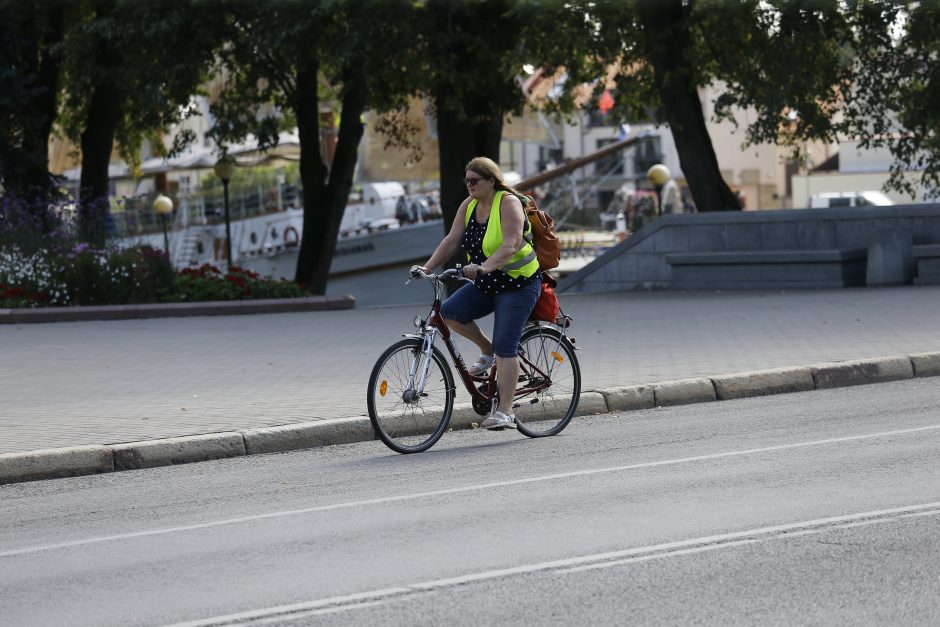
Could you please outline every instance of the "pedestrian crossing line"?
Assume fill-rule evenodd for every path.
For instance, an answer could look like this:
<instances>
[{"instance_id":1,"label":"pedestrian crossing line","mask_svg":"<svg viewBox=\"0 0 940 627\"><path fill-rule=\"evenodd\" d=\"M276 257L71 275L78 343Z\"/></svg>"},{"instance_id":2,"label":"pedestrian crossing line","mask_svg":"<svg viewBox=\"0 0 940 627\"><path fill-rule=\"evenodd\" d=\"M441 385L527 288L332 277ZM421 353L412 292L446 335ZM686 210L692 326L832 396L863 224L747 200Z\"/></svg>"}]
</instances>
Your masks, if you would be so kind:
<instances>
[{"instance_id":1,"label":"pedestrian crossing line","mask_svg":"<svg viewBox=\"0 0 940 627\"><path fill-rule=\"evenodd\" d=\"M265 513L199 523L124 533L0 551L0 559L5 558L97 544L187 532L245 523L352 508L402 502L435 497L589 476L739 457L819 446L914 434L940 430L940 424L913 428L800 442L694 456L661 460L618 466L579 470L533 477L471 485L405 494Z\"/></svg>"},{"instance_id":2,"label":"pedestrian crossing line","mask_svg":"<svg viewBox=\"0 0 940 627\"><path fill-rule=\"evenodd\" d=\"M658 559L681 556L810 534L826 533L849 526L866 525L893 522L914 516L940 515L940 501L928 503L842 515L758 528L608 552L592 554L501 569L492 570L348 595L330 597L287 605L275 606L168 625L163 627L220 627L230 625L259 625L300 619L315 615L360 609L371 607L423 593L506 577L545 572L568 574Z\"/></svg>"}]
</instances>

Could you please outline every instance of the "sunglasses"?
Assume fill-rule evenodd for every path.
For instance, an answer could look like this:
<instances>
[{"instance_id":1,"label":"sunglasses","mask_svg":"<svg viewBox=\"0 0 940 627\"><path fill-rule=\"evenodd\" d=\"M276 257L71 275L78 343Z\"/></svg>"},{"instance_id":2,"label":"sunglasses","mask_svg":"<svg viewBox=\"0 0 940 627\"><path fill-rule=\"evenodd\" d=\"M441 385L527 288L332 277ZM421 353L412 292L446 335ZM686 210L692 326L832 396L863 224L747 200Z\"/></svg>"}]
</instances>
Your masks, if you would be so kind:
<instances>
[{"instance_id":1,"label":"sunglasses","mask_svg":"<svg viewBox=\"0 0 940 627\"><path fill-rule=\"evenodd\" d=\"M472 178L468 177L463 179L464 184L467 186L475 186L479 182L483 180L488 180L488 178L481 177L477 178Z\"/></svg>"}]
</instances>

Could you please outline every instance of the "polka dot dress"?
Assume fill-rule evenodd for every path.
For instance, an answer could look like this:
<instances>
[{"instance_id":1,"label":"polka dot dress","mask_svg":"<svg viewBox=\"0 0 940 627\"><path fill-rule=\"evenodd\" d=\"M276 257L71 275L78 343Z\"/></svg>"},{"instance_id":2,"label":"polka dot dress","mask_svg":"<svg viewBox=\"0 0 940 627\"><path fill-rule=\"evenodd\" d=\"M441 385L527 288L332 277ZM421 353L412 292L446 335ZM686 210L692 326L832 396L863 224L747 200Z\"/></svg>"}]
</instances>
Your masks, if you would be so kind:
<instances>
[{"instance_id":1,"label":"polka dot dress","mask_svg":"<svg viewBox=\"0 0 940 627\"><path fill-rule=\"evenodd\" d=\"M475 278L475 284L479 290L485 294L492 295L523 287L533 281L539 273L535 273L529 277L522 276L515 278L511 277L502 271L498 270ZM487 258L483 252L483 242L488 222L481 224L475 219L475 208L469 220L461 241L461 245L470 257L469 263L482 264Z\"/></svg>"}]
</instances>

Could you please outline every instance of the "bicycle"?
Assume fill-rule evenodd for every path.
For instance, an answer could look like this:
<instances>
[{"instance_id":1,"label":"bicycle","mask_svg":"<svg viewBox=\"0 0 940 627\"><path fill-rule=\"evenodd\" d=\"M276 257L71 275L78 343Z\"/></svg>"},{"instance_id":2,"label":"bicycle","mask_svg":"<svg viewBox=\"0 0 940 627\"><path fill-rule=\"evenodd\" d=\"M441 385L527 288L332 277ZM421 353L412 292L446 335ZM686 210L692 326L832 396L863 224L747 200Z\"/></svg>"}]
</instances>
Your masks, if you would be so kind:
<instances>
[{"instance_id":1,"label":"bicycle","mask_svg":"<svg viewBox=\"0 0 940 627\"><path fill-rule=\"evenodd\" d=\"M461 380L471 397L473 410L480 416L487 416L498 402L495 364L486 372L476 375L470 373L440 313L445 277L469 282L458 268L436 274L419 270L414 277L431 281L435 298L427 317L416 316L414 322L417 331L392 345L379 357L370 375L367 394L368 412L376 436L395 452L414 453L425 451L438 441L449 425L454 410L455 388L453 374L442 352L435 344L438 337L442 339ZM574 415L580 398L581 376L573 339L566 334L573 319L561 312L554 323L529 320L519 342L520 375L513 402L518 430L531 438L556 435L566 427Z\"/></svg>"}]
</instances>

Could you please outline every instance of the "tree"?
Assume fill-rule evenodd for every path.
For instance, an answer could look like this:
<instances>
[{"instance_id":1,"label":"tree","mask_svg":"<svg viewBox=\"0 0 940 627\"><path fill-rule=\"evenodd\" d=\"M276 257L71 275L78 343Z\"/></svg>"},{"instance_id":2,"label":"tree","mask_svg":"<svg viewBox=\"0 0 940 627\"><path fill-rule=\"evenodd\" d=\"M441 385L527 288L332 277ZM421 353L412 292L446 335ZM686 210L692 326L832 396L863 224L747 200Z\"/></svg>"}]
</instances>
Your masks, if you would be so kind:
<instances>
[{"instance_id":1,"label":"tree","mask_svg":"<svg viewBox=\"0 0 940 627\"><path fill-rule=\"evenodd\" d=\"M921 170L921 186L940 193L940 116L935 105L940 94L940 36L940 7L931 2L866 1L840 2L833 0L812 3L782 0L733 4L710 0L701 4L714 18L706 21L701 37L704 43L724 38L727 46L712 45L713 74L729 87L716 104L716 113L728 118L732 107L748 107L757 112L745 129L748 143L770 142L792 147L797 157L803 140L818 140L835 143L841 139L857 139L862 147L887 147L895 158L887 186L914 195L914 185L903 175L907 170Z\"/></svg>"},{"instance_id":2,"label":"tree","mask_svg":"<svg viewBox=\"0 0 940 627\"><path fill-rule=\"evenodd\" d=\"M430 0L419 9L418 18L422 26L421 43L425 67L420 72L422 91L432 96L437 123L442 212L445 232L450 229L458 208L467 195L462 181L467 163L474 157L485 156L498 162L504 117L510 112L520 112L525 99L516 81L523 63L521 37L524 25L524 12L511 0L485 0L475 3Z\"/></svg>"},{"instance_id":3,"label":"tree","mask_svg":"<svg viewBox=\"0 0 940 627\"><path fill-rule=\"evenodd\" d=\"M637 12L643 36L642 48L646 61L653 67L652 81L661 106L662 120L668 123L674 138L682 170L688 182L698 211L733 210L740 209L740 203L721 176L717 160L706 125L698 90L703 73L693 64L694 52L692 32L692 3L679 0L637 0Z\"/></svg>"},{"instance_id":4,"label":"tree","mask_svg":"<svg viewBox=\"0 0 940 627\"><path fill-rule=\"evenodd\" d=\"M851 21L857 60L855 78L844 112L846 122L843 133L859 139L862 147L887 147L895 159L887 187L915 195L915 186L904 175L906 171L921 170L920 185L933 197L940 197L940 113L936 104L940 101L940 6L935 2L904 2L868 3L858 2Z\"/></svg>"},{"instance_id":5,"label":"tree","mask_svg":"<svg viewBox=\"0 0 940 627\"><path fill-rule=\"evenodd\" d=\"M213 133L219 142L237 141L252 132L263 147L276 145L278 130L292 122L297 126L301 149L300 169L304 203L304 222L295 280L317 294L324 294L340 224L351 188L363 129L362 116L367 107L380 111L402 106L405 95L411 92L413 64L401 60L410 53L408 43L415 37L410 19L411 4L405 0L336 0L316 3L293 0L270 5L236 1L225 3L231 28L225 37L229 43L220 53L226 70L226 85L212 109L219 123ZM321 149L320 130L322 106L339 110L340 120L337 145L332 161L327 161Z\"/></svg>"},{"instance_id":6,"label":"tree","mask_svg":"<svg viewBox=\"0 0 940 627\"><path fill-rule=\"evenodd\" d=\"M620 68L616 76L615 105L610 113L611 118L634 122L648 121L668 124L676 145L681 167L699 211L740 210L739 202L722 177L706 125L698 89L709 82L710 57L695 34L705 14L696 10L697 3L692 0L634 0L623 2L609 0L600 2L588 1L572 3L574 10L581 12L595 25L596 51L606 64ZM605 85L598 81L595 93L603 92Z\"/></svg>"},{"instance_id":7,"label":"tree","mask_svg":"<svg viewBox=\"0 0 940 627\"><path fill-rule=\"evenodd\" d=\"M68 9L66 3L50 1L22 2L15 0L3 0L0 4L0 185L9 193L37 195L47 199L53 191L54 183L48 172L48 141L58 110L61 68L60 48L63 40Z\"/></svg>"},{"instance_id":8,"label":"tree","mask_svg":"<svg viewBox=\"0 0 940 627\"><path fill-rule=\"evenodd\" d=\"M80 146L82 155L79 207L79 228L81 239L100 245L105 241L109 186L108 168L116 142L122 155L132 166L138 162L143 139L148 138L161 149L160 133L187 115L192 96L205 78L219 40L218 19L207 4L157 0L142 3L131 0L94 0L69 32L64 86L66 93L61 119L66 133ZM193 137L184 135L168 151L178 150Z\"/></svg>"}]
</instances>

